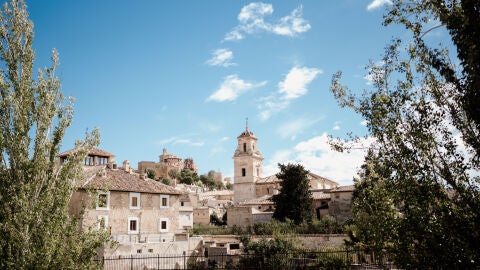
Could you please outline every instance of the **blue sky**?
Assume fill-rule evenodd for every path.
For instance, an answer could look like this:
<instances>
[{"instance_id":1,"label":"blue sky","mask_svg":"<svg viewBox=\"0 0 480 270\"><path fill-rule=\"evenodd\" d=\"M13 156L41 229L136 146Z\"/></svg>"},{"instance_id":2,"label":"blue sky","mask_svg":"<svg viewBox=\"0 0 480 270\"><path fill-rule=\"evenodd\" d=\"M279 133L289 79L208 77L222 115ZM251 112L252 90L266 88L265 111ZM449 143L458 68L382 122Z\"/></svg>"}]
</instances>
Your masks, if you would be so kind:
<instances>
[{"instance_id":1,"label":"blue sky","mask_svg":"<svg viewBox=\"0 0 480 270\"><path fill-rule=\"evenodd\" d=\"M64 139L62 150L72 149L75 139L81 139L87 130L98 127L101 133L101 148L114 153L119 164L128 159L134 167L141 160L157 161L163 148L182 158L191 157L195 160L202 174L212 169L221 171L226 176L233 176L233 155L236 145L236 137L245 129L245 117L249 118L249 127L259 139L259 147L264 157L264 176L275 173L277 162L300 162L309 170L343 184L351 184L357 167L361 164L363 153L342 154L331 151L326 141L326 135L345 137L348 132L365 135L366 131L361 118L350 110L339 109L329 90L332 74L339 70L343 71L345 84L360 91L369 87L364 66L371 60L377 62L390 38L404 35L405 29L393 26L386 28L380 25L388 0L284 1L255 2L247 1L126 1L120 0L86 1L27 1L30 17L35 23L36 68L47 66L52 48L58 49L61 64L58 71L64 95L76 97L74 120Z\"/></svg>"}]
</instances>

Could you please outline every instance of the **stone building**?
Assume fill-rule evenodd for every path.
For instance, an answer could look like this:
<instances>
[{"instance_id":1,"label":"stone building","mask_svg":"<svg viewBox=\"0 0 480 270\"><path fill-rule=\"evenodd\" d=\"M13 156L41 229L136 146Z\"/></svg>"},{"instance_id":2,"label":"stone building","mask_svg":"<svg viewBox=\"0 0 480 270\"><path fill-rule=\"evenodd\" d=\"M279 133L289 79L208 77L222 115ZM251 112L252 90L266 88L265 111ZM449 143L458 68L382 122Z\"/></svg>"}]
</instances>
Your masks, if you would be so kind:
<instances>
[{"instance_id":1,"label":"stone building","mask_svg":"<svg viewBox=\"0 0 480 270\"><path fill-rule=\"evenodd\" d=\"M134 173L127 160L123 162L124 167L117 167L114 159L114 155L99 149L93 149L85 160L84 173L84 178L76 184L77 188L70 200L70 213L77 215L81 214L81 227L85 229L91 227L101 230L108 230L113 240L119 243L118 247L105 253L109 254L158 253L165 250L165 244L171 245L181 239L188 237L187 230L193 226L193 212L192 207L187 205L185 199L181 197L181 192L169 186L148 178L143 174ZM65 161L74 150L60 154L60 164ZM178 243L173 245L185 246L185 244Z\"/></svg>"},{"instance_id":2,"label":"stone building","mask_svg":"<svg viewBox=\"0 0 480 270\"><path fill-rule=\"evenodd\" d=\"M278 193L281 187L279 179L274 175L262 177L263 161L263 157L258 147L258 139L253 132L249 130L247 124L244 131L237 138L237 146L233 157L234 163L234 182L233 186L234 194L234 206L228 209L228 225L247 226L260 222L266 222L270 220L274 210L275 206L271 199L272 196ZM314 199L313 204L314 211L312 215L319 219L323 216L328 215L332 215L339 218L340 222L346 220L351 212L350 208L351 194L354 189L339 187L338 183L313 173L309 172L307 176ZM329 192L336 192L335 200L331 201L332 196Z\"/></svg>"},{"instance_id":3,"label":"stone building","mask_svg":"<svg viewBox=\"0 0 480 270\"><path fill-rule=\"evenodd\" d=\"M142 161L138 162L138 173L146 173L147 170L151 170L155 171L156 178L170 178L169 173L170 171L175 170L179 172L183 170L189 170L198 173L198 169L193 159L191 158L182 159L172 154L168 153L166 149L164 148L162 153L159 157L159 162L147 161Z\"/></svg>"}]
</instances>

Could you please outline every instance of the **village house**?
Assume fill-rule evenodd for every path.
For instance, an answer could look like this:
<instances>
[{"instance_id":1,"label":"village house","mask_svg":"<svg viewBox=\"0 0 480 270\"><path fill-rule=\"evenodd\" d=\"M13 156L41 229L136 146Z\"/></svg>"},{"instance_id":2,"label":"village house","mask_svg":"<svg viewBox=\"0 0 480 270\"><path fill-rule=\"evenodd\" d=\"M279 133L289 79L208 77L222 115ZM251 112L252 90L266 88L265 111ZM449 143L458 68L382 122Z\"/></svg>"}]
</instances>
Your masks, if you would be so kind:
<instances>
[{"instance_id":1,"label":"village house","mask_svg":"<svg viewBox=\"0 0 480 270\"><path fill-rule=\"evenodd\" d=\"M178 254L192 249L187 242L188 238L187 230L193 227L193 213L192 208L181 192L169 186L148 178L143 174L134 173L128 161L124 161L122 167L117 167L114 159L114 155L98 148L94 148L87 156L84 163L84 179L77 184L77 189L71 198L70 205L71 214L81 214L81 226L85 229L91 227L101 230L107 230L111 235L113 240L120 244L113 250L106 250L104 254L162 253L167 254ZM60 166L75 149L59 155Z\"/></svg>"}]
</instances>

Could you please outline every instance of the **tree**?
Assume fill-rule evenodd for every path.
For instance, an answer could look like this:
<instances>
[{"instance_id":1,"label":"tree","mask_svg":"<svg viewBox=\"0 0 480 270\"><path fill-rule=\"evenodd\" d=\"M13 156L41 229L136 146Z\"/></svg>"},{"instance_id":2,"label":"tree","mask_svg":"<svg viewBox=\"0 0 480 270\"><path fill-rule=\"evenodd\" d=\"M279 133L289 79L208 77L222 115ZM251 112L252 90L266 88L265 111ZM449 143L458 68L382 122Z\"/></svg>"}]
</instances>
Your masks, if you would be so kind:
<instances>
[{"instance_id":1,"label":"tree","mask_svg":"<svg viewBox=\"0 0 480 270\"><path fill-rule=\"evenodd\" d=\"M362 248L366 247L374 252L379 253L384 249L389 248L394 243L398 242L399 236L396 229L396 222L399 218L399 214L393 202L393 197L388 191L391 189L387 186L389 182L385 180L384 175L388 175L388 169L383 167L381 161L376 157L374 152L370 150L367 155L359 173L361 179L355 179L355 189L353 193L352 210L355 216L355 223L351 231L351 240L350 244Z\"/></svg>"},{"instance_id":2,"label":"tree","mask_svg":"<svg viewBox=\"0 0 480 270\"><path fill-rule=\"evenodd\" d=\"M479 80L479 53L480 3L476 1L409 1L396 0L385 18L385 24L402 23L411 31L413 42L394 39L387 47L381 63L369 65L369 74L373 81L373 88L358 97L339 82L342 73L333 76L331 89L341 106L352 108L366 119L369 135L375 139L357 184L358 189L354 197L354 221L365 244L377 247L383 242L391 251L398 266L404 268L436 268L467 269L474 268L480 260L480 169ZM444 48L430 44L424 39L431 29L425 29L426 22L439 20L450 34L458 52L454 56ZM459 58L460 70L455 69L451 59ZM391 235L379 230L383 225L390 229ZM377 208L371 209L372 203Z\"/></svg>"},{"instance_id":3,"label":"tree","mask_svg":"<svg viewBox=\"0 0 480 270\"><path fill-rule=\"evenodd\" d=\"M200 175L199 179L202 184L204 184L204 186L211 190L216 189L220 190L226 188L221 180L219 181L215 179L215 174L217 173L213 170L211 170L206 174L204 174Z\"/></svg>"},{"instance_id":4,"label":"tree","mask_svg":"<svg viewBox=\"0 0 480 270\"><path fill-rule=\"evenodd\" d=\"M180 183L181 183L189 185L195 184L195 183L199 182L199 178L197 174L197 173L187 169L185 169L180 172L180 179L179 177Z\"/></svg>"},{"instance_id":5,"label":"tree","mask_svg":"<svg viewBox=\"0 0 480 270\"><path fill-rule=\"evenodd\" d=\"M411 31L415 44L413 53L422 57L422 63L434 69L445 82L453 85L458 93L455 97L455 105L461 105L457 108L449 107L457 129L465 129L465 127L458 128L464 118L468 119L467 123L472 124L476 130L480 130L480 81L480 47L477 43L480 39L480 2L476 0L432 0L414 1L396 0L385 18L384 24L397 23L402 24ZM445 27L448 31L457 51L456 56L460 62L459 70L457 70L450 57L444 49L430 47L425 40L425 35L436 27ZM480 141L477 134L463 134L465 139L474 149L477 159L480 158ZM440 24L431 28L426 22L439 20Z\"/></svg>"},{"instance_id":6,"label":"tree","mask_svg":"<svg viewBox=\"0 0 480 270\"><path fill-rule=\"evenodd\" d=\"M168 176L173 180L179 179L181 175L180 176L180 172L176 169L171 169L169 170L168 171Z\"/></svg>"},{"instance_id":7,"label":"tree","mask_svg":"<svg viewBox=\"0 0 480 270\"><path fill-rule=\"evenodd\" d=\"M69 201L75 187L75 179L80 178L81 164L89 149L99 141L97 129L88 135L85 141L76 143L78 151L73 155L62 166L58 166L56 161L62 139L66 129L71 123L73 113L72 104L66 103L60 91L60 83L55 74L58 58L55 49L52 54L52 66L39 71L35 81L32 70L34 58L33 43L33 23L29 20L25 2L13 0L4 4L0 17L0 189L0 269L75 269L92 267L97 248L102 247L108 238L107 232L97 231L79 231L79 217L70 216L68 211Z\"/></svg>"},{"instance_id":8,"label":"tree","mask_svg":"<svg viewBox=\"0 0 480 270\"><path fill-rule=\"evenodd\" d=\"M147 172L147 177L151 179L155 179L156 175L156 172L155 171L151 169L147 169L146 174Z\"/></svg>"},{"instance_id":9,"label":"tree","mask_svg":"<svg viewBox=\"0 0 480 270\"><path fill-rule=\"evenodd\" d=\"M170 179L166 178L162 178L161 181L162 183L166 185L170 185L171 183Z\"/></svg>"},{"instance_id":10,"label":"tree","mask_svg":"<svg viewBox=\"0 0 480 270\"><path fill-rule=\"evenodd\" d=\"M309 189L308 171L304 169L302 165L288 164L289 165L278 164L280 171L276 176L280 181L281 189L279 194L273 195L272 199L275 204L275 210L273 214L273 218L284 222L287 218L293 220L297 225L305 221L311 221L312 215L312 205L313 197L311 192Z\"/></svg>"}]
</instances>

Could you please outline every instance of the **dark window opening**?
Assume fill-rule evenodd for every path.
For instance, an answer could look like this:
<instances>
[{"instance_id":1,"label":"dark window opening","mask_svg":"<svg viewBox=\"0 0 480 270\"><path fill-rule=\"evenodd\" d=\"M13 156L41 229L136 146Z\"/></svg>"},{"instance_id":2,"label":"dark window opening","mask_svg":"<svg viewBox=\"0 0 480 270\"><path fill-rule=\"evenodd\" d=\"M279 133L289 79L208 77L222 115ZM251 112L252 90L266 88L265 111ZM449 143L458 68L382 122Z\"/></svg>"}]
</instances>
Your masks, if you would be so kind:
<instances>
[{"instance_id":1,"label":"dark window opening","mask_svg":"<svg viewBox=\"0 0 480 270\"><path fill-rule=\"evenodd\" d=\"M244 168L242 168L242 175L243 177L246 176L246 169Z\"/></svg>"},{"instance_id":2,"label":"dark window opening","mask_svg":"<svg viewBox=\"0 0 480 270\"><path fill-rule=\"evenodd\" d=\"M236 250L240 249L240 244L236 243L237 244L230 244L230 249L232 250Z\"/></svg>"},{"instance_id":3,"label":"dark window opening","mask_svg":"<svg viewBox=\"0 0 480 270\"><path fill-rule=\"evenodd\" d=\"M137 229L137 221L135 220L130 220L130 231L136 231Z\"/></svg>"},{"instance_id":4,"label":"dark window opening","mask_svg":"<svg viewBox=\"0 0 480 270\"><path fill-rule=\"evenodd\" d=\"M243 151L246 152L246 143L244 143L243 146Z\"/></svg>"}]
</instances>

